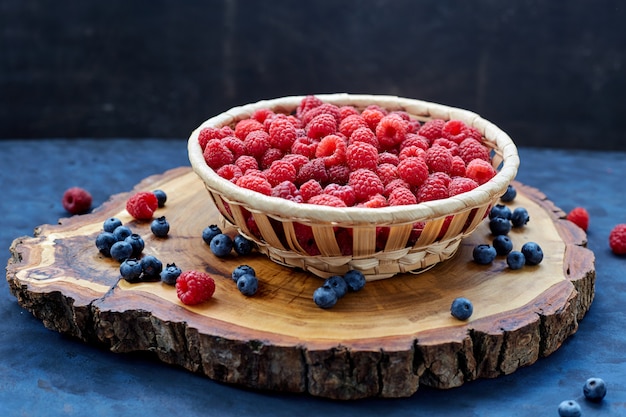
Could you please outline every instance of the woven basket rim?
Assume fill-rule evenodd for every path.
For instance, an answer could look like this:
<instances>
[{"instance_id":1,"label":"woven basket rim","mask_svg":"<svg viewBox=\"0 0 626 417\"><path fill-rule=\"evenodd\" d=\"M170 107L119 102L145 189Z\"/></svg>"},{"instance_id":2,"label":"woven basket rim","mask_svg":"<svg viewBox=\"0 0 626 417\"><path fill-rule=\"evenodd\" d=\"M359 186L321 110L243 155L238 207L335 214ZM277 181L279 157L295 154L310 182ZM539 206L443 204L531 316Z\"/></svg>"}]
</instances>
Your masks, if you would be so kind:
<instances>
[{"instance_id":1,"label":"woven basket rim","mask_svg":"<svg viewBox=\"0 0 626 417\"><path fill-rule=\"evenodd\" d=\"M493 143L502 154L503 163L496 176L486 183L470 191L449 198L410 205L375 208L345 207L341 208L293 202L282 198L268 196L240 187L221 177L206 164L198 139L199 131L206 127L220 127L251 116L257 109L270 108L277 110L293 111L305 96L289 96L265 100L232 108L218 115L208 119L191 132L188 142L188 154L193 170L205 183L208 188L223 195L227 201L236 201L251 209L267 214L306 222L310 221L343 224L391 224L406 223L443 217L489 202L497 195L502 195L515 176L520 162L516 146L508 135L494 124L470 111L421 100L384 95L373 95L338 93L336 94L316 94L322 101L339 105L352 105L360 108L374 103L388 109L403 109L413 116L427 118L458 119L478 129L488 141Z\"/></svg>"}]
</instances>

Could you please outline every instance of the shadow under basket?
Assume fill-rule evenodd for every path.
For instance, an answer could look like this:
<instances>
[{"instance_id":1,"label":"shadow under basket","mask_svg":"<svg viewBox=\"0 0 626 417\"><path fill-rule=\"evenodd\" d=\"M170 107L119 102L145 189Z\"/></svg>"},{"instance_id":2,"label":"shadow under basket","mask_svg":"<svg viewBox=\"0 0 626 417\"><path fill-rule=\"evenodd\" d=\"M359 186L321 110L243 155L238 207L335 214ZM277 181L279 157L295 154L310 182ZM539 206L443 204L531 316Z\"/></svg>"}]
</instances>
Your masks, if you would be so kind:
<instances>
[{"instance_id":1,"label":"shadow under basket","mask_svg":"<svg viewBox=\"0 0 626 417\"><path fill-rule=\"evenodd\" d=\"M218 175L206 164L198 139L199 131L206 127L234 126L239 120L249 118L257 109L269 108L276 112L292 114L305 96L294 96L268 100L233 108L206 121L191 133L188 143L189 159L195 172L203 181L225 224L232 225L242 234L257 244L259 251L275 262L289 267L300 268L323 278L343 274L352 269L362 271L368 281L387 278L406 272L418 273L452 257L456 252L463 238L471 234L483 220L514 178L519 165L517 149L508 135L492 123L469 111L428 102L391 96L341 94L317 95L322 101L340 106L349 105L361 110L374 103L390 111L402 110L421 122L432 119L459 120L477 129L483 136L483 144L491 150L491 160L498 173L488 182L468 192L449 198L411 205L376 208L340 208L298 203L276 197L271 197L239 187Z\"/></svg>"}]
</instances>

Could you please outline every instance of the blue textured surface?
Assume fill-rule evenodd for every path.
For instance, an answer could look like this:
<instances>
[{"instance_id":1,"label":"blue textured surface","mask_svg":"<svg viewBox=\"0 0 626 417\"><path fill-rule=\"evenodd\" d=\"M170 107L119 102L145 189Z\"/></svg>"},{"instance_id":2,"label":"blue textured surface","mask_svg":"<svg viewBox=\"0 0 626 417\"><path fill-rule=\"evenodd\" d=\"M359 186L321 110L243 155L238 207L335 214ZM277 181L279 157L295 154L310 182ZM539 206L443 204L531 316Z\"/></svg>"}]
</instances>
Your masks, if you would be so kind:
<instances>
[{"instance_id":1,"label":"blue textured surface","mask_svg":"<svg viewBox=\"0 0 626 417\"><path fill-rule=\"evenodd\" d=\"M590 310L580 324L578 332L567 340L554 354L508 376L471 382L459 388L441 391L422 388L410 399L372 399L350 402L339 402L309 397L250 391L221 384L139 355L117 354L95 348L46 329L39 320L18 306L5 280L0 280L0 416L157 416L161 415L288 416L323 415L328 417L349 415L374 416L543 416L558 415L557 408L561 400L574 399L580 402L585 416L625 416L626 410L626 258L614 256L608 246L608 234L616 223L626 223L626 194L623 187L626 174L626 153L520 149L522 163L517 179L526 184L539 188L559 207L566 211L576 206L585 206L591 215L588 246L596 255L596 296ZM185 140L123 140L64 140L0 141L0 180L2 185L0 242L7 260L10 243L17 237L32 234L33 228L66 216L59 200L66 188L77 185L87 189L94 195L94 207L103 204L110 195L127 191L145 177L188 163ZM582 390L585 379L594 376L604 378L608 385L608 393L603 403L595 404L584 401Z\"/></svg>"}]
</instances>

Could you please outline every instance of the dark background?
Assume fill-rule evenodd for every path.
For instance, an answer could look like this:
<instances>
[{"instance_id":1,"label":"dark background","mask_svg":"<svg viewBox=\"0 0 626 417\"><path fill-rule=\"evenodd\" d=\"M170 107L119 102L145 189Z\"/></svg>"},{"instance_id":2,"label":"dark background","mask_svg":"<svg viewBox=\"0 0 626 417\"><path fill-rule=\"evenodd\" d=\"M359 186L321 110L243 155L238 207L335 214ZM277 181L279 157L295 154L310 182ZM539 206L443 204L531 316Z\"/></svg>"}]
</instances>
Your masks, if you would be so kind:
<instances>
[{"instance_id":1,"label":"dark background","mask_svg":"<svg viewBox=\"0 0 626 417\"><path fill-rule=\"evenodd\" d=\"M236 0L185 1L165 0L141 1L120 0L74 2L46 0L4 0L0 2L0 138L75 137L154 137L184 138L204 120L233 106L277 96L340 92L401 95L469 109L498 124L521 146L597 149L626 149L622 116L626 91L624 71L626 55L626 6L616 0L558 2L530 0L509 1L373 0L272 1Z\"/></svg>"}]
</instances>

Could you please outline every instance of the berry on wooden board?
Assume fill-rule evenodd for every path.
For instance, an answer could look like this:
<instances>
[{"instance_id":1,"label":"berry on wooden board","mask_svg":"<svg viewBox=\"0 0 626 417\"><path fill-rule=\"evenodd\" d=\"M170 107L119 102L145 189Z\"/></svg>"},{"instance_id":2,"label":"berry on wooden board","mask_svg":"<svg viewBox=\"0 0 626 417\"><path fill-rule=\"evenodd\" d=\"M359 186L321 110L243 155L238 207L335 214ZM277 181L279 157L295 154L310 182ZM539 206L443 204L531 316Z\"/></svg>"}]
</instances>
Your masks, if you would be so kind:
<instances>
[{"instance_id":1,"label":"berry on wooden board","mask_svg":"<svg viewBox=\"0 0 626 417\"><path fill-rule=\"evenodd\" d=\"M151 219L158 206L158 200L156 195L152 192L137 192L128 199L126 205L126 209L130 215L139 220L144 220Z\"/></svg>"},{"instance_id":2,"label":"berry on wooden board","mask_svg":"<svg viewBox=\"0 0 626 417\"><path fill-rule=\"evenodd\" d=\"M184 271L178 278L175 285L177 293L177 295L181 302L187 305L196 305L208 301L213 295L215 291L215 280L208 274L200 271L190 270L188 271Z\"/></svg>"}]
</instances>

